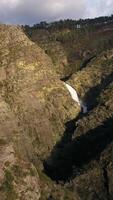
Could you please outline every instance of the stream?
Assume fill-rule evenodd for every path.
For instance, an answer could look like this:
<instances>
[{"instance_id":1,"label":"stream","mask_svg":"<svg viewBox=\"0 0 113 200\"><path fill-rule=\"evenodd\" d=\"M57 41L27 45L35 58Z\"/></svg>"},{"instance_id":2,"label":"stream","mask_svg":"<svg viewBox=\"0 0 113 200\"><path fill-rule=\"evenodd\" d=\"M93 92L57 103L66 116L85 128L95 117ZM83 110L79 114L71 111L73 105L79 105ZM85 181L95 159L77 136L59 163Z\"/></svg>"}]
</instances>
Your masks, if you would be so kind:
<instances>
[{"instance_id":1,"label":"stream","mask_svg":"<svg viewBox=\"0 0 113 200\"><path fill-rule=\"evenodd\" d=\"M77 103L78 103L78 104L81 108L81 109L84 114L88 112L87 107L79 98L77 93L75 89L68 84L64 82L64 84L68 90L70 94L72 99Z\"/></svg>"}]
</instances>

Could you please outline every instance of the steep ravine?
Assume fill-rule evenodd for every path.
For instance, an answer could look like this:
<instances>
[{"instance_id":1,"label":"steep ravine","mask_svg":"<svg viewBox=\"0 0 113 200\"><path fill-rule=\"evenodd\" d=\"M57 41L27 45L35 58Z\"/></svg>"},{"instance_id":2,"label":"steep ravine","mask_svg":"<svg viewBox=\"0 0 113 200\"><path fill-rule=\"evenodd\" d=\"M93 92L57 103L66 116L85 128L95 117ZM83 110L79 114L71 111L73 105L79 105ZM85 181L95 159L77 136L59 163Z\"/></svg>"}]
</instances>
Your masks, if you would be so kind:
<instances>
[{"instance_id":1,"label":"steep ravine","mask_svg":"<svg viewBox=\"0 0 113 200\"><path fill-rule=\"evenodd\" d=\"M106 147L109 144L113 141L113 137L112 130L113 126L112 122L112 118L110 119L105 121L104 123L105 124L100 126L95 129L90 131L85 135L75 138L77 139L72 139L73 134L76 128L75 121L76 120L71 121L66 124L66 130L63 137L62 138L55 146L50 156L44 164L46 172L55 180L60 180L69 181L69 176L71 179L73 175L73 171L72 167L75 166L76 168L76 173L92 160L94 159L98 159L98 158L101 153ZM104 129L109 126L109 127L105 132L104 130ZM95 152L95 148L96 146L96 150Z\"/></svg>"},{"instance_id":2,"label":"steep ravine","mask_svg":"<svg viewBox=\"0 0 113 200\"><path fill-rule=\"evenodd\" d=\"M112 132L113 128L113 51L107 52L106 58L103 54L92 60L88 65L78 72L74 74L64 84L54 70L54 66L51 60L43 50L27 38L20 27L1 25L0 28L0 93L0 199L3 200L77 200L104 200L113 199L113 136ZM84 108L81 108L85 103L88 108L88 112L83 114Z\"/></svg>"},{"instance_id":3,"label":"steep ravine","mask_svg":"<svg viewBox=\"0 0 113 200\"><path fill-rule=\"evenodd\" d=\"M65 191L65 184L69 185L73 188L72 191L76 191L80 195L77 200L80 198L80 200L112 200L113 195L111 191L112 183L109 174L113 172L109 170L109 165L112 166L113 144L113 136L112 132L113 128L113 109L112 104L113 96L109 95L113 90L113 76L112 67L108 66L107 70L101 73L101 77L99 81L95 80L96 86L89 88L85 94L84 92L83 100L88 108L88 112L83 114L83 108L76 118L66 123L66 127L63 136L59 142L55 145L48 158L44 162L44 172L53 180L59 184L62 182ZM76 88L77 79L75 82L69 81L64 84L67 88L73 100L77 102L79 106L81 105L78 96L78 89L73 89ZM99 73L95 75L99 78ZM75 92L73 96L74 90ZM87 71L87 69L84 70Z\"/></svg>"},{"instance_id":4,"label":"steep ravine","mask_svg":"<svg viewBox=\"0 0 113 200\"><path fill-rule=\"evenodd\" d=\"M112 117L106 120L99 126L89 131L84 135L75 138L73 135L76 135L77 121L83 118L83 114L80 113L77 118L66 123L66 128L62 138L55 146L52 151L50 155L46 161L44 161L44 172L53 180L59 184L63 182L65 187L66 183L74 188L78 188L77 181L80 181L80 185L81 191L77 190L79 194L83 191L83 195L80 200L90 200L90 196L94 199L110 200L112 199L110 189L110 182L108 168L108 164L104 164L107 162L102 160L101 156L109 146L113 144L113 136L112 132L113 128L113 119ZM85 179L89 178L88 182L89 181L92 176L89 171L92 170L92 172L96 176L93 178L96 182L97 176L99 180L99 183L97 179L97 185L94 189L94 185L91 186L91 183L87 182L85 183L89 188L87 192L89 191L89 197L86 198L86 193L84 185ZM96 169L96 173L101 173L96 175L95 171ZM84 177L83 181L80 177ZM95 191L93 196L93 189ZM90 187L92 188L90 191Z\"/></svg>"},{"instance_id":5,"label":"steep ravine","mask_svg":"<svg viewBox=\"0 0 113 200\"><path fill-rule=\"evenodd\" d=\"M72 167L71 158L73 155L73 147L71 147L72 139L74 133L76 129L77 123L77 122L83 115L87 113L87 108L84 104L79 98L77 93L75 89L73 88L68 84L64 82L65 87L66 87L69 92L72 99L80 106L81 110L81 111L78 116L78 117L72 120L67 122L65 125L65 131L62 138L61 139L55 146L49 158L45 161L44 162L44 172L54 180L58 181L61 180L67 181L72 175L72 171L73 171ZM65 166L65 168L63 168L63 170L59 168L60 166L57 162L59 159L62 164L62 167ZM63 159L61 151L67 154L66 156L66 160ZM65 152L67 152L67 148L69 151L68 150L69 155ZM56 165L58 164L58 166ZM66 164L65 162L66 161Z\"/></svg>"}]
</instances>

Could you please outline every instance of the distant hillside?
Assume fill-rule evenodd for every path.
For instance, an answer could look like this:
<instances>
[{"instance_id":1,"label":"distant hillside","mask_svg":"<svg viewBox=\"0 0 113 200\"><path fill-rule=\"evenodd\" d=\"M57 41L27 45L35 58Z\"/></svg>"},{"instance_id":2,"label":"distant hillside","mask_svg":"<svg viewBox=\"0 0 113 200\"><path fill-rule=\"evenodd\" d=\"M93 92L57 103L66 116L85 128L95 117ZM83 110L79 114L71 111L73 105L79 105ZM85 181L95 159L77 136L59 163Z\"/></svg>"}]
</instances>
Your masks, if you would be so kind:
<instances>
[{"instance_id":1,"label":"distant hillside","mask_svg":"<svg viewBox=\"0 0 113 200\"><path fill-rule=\"evenodd\" d=\"M26 26L24 28L25 33L28 35L31 40L37 43L40 47L44 49L46 53L50 56L54 64L54 67L56 71L60 76L62 78L70 75L85 66L86 63L89 62L92 57L97 55L103 51L107 49L111 49L113 44L113 16L109 17L103 17L92 19L81 20L77 21L71 20L63 20L49 24L45 22L41 22L40 24L37 24L32 27Z\"/></svg>"}]
</instances>

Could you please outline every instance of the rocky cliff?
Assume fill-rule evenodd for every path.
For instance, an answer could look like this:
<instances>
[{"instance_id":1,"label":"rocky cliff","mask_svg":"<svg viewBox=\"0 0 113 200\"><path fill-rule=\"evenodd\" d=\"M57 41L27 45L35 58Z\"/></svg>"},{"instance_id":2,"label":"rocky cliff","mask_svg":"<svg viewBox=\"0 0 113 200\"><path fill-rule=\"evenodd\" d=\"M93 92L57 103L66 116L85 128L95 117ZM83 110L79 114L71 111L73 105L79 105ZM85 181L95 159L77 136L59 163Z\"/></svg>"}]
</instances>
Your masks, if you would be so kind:
<instances>
[{"instance_id":1,"label":"rocky cliff","mask_svg":"<svg viewBox=\"0 0 113 200\"><path fill-rule=\"evenodd\" d=\"M113 93L113 50L107 50L99 54L88 62L85 67L70 77L67 82L76 90L78 95L81 100L88 108L88 112L84 114L77 102L73 101L64 83L60 80L61 76L56 69L57 64L48 56L44 50L39 47L37 42L35 43L28 38L21 27L15 26L0 25L0 117L0 200L92 200L98 199L105 200L112 200L113 196L112 193L113 179L112 175L113 165L113 138L112 134L113 126ZM61 66L61 74L66 75L70 75L63 72ZM54 54L58 52L53 48ZM60 50L64 53L60 45ZM62 59L62 55L59 62L59 64ZM66 54L64 57L67 59Z\"/></svg>"},{"instance_id":2,"label":"rocky cliff","mask_svg":"<svg viewBox=\"0 0 113 200\"><path fill-rule=\"evenodd\" d=\"M65 128L65 122L74 118L79 112L80 108L71 99L66 89L53 70L53 65L50 58L44 53L45 52L28 39L23 32L20 27L1 25L0 28L0 105L1 109L0 126L0 166L1 199L35 199L35 200L40 198L41 193L39 185L39 180L38 169L40 170L43 164L42 162L51 150L54 145L59 139L63 133ZM35 176L31 173L36 174Z\"/></svg>"},{"instance_id":3,"label":"rocky cliff","mask_svg":"<svg viewBox=\"0 0 113 200\"><path fill-rule=\"evenodd\" d=\"M75 88L79 96L84 104L88 107L88 112L84 114L80 113L80 114L74 121L70 121L70 126L76 124L72 132L68 130L66 133L68 133L65 137L67 141L62 138L59 143L57 143L52 152L48 158L46 162L45 168L49 176L54 180L68 182L72 190L74 195L78 194L77 199L86 200L100 199L104 200L112 199L112 178L113 152L113 136L112 132L113 128L113 93L112 95L113 87L113 50L107 52L107 57L105 57L103 53L98 56L84 69L71 77L71 79L67 82ZM72 134L68 137L69 132Z\"/></svg>"}]
</instances>

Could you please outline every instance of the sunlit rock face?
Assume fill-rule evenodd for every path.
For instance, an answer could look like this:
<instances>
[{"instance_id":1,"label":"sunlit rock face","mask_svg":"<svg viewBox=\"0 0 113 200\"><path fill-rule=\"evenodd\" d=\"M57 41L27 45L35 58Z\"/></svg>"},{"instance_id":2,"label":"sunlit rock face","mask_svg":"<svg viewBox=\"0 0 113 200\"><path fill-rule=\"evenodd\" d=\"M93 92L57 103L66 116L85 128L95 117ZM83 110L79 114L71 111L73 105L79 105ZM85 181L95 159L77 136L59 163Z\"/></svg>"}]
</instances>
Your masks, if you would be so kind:
<instances>
[{"instance_id":1,"label":"sunlit rock face","mask_svg":"<svg viewBox=\"0 0 113 200\"><path fill-rule=\"evenodd\" d=\"M106 52L107 57L102 53L95 58L83 69L70 77L66 84L72 87L75 96L71 95L63 82L59 80L59 76L56 71L51 60L40 47L28 39L19 26L12 26L0 25L0 195L1 199L7 200L10 196L10 200L18 200L22 199L29 200L46 200L50 199L57 200L90 200L101 199L106 200L107 198L112 200L112 195L113 143L113 136L112 132L113 128L113 92L113 50ZM52 181L44 172L44 162L48 157L49 159L52 171L56 180ZM88 107L88 113L81 112L81 102ZM62 183L59 182L59 173ZM64 185L63 178L67 181Z\"/></svg>"},{"instance_id":2,"label":"sunlit rock face","mask_svg":"<svg viewBox=\"0 0 113 200\"><path fill-rule=\"evenodd\" d=\"M12 26L0 25L0 107L1 109L0 118L0 173L1 195L4 200L8 198L9 192L11 192L12 199L19 199L23 197L25 199L39 200L41 194L41 190L39 184L39 176L35 168L41 168L41 161L48 155L55 143L59 140L63 133L65 128L65 122L74 118L80 112L79 106L73 102L65 87L56 74L53 69L53 65L50 58L46 55L42 49L29 40L23 32L20 27ZM9 183L11 191L10 191L6 191ZM22 180L24 184L20 184Z\"/></svg>"}]
</instances>

